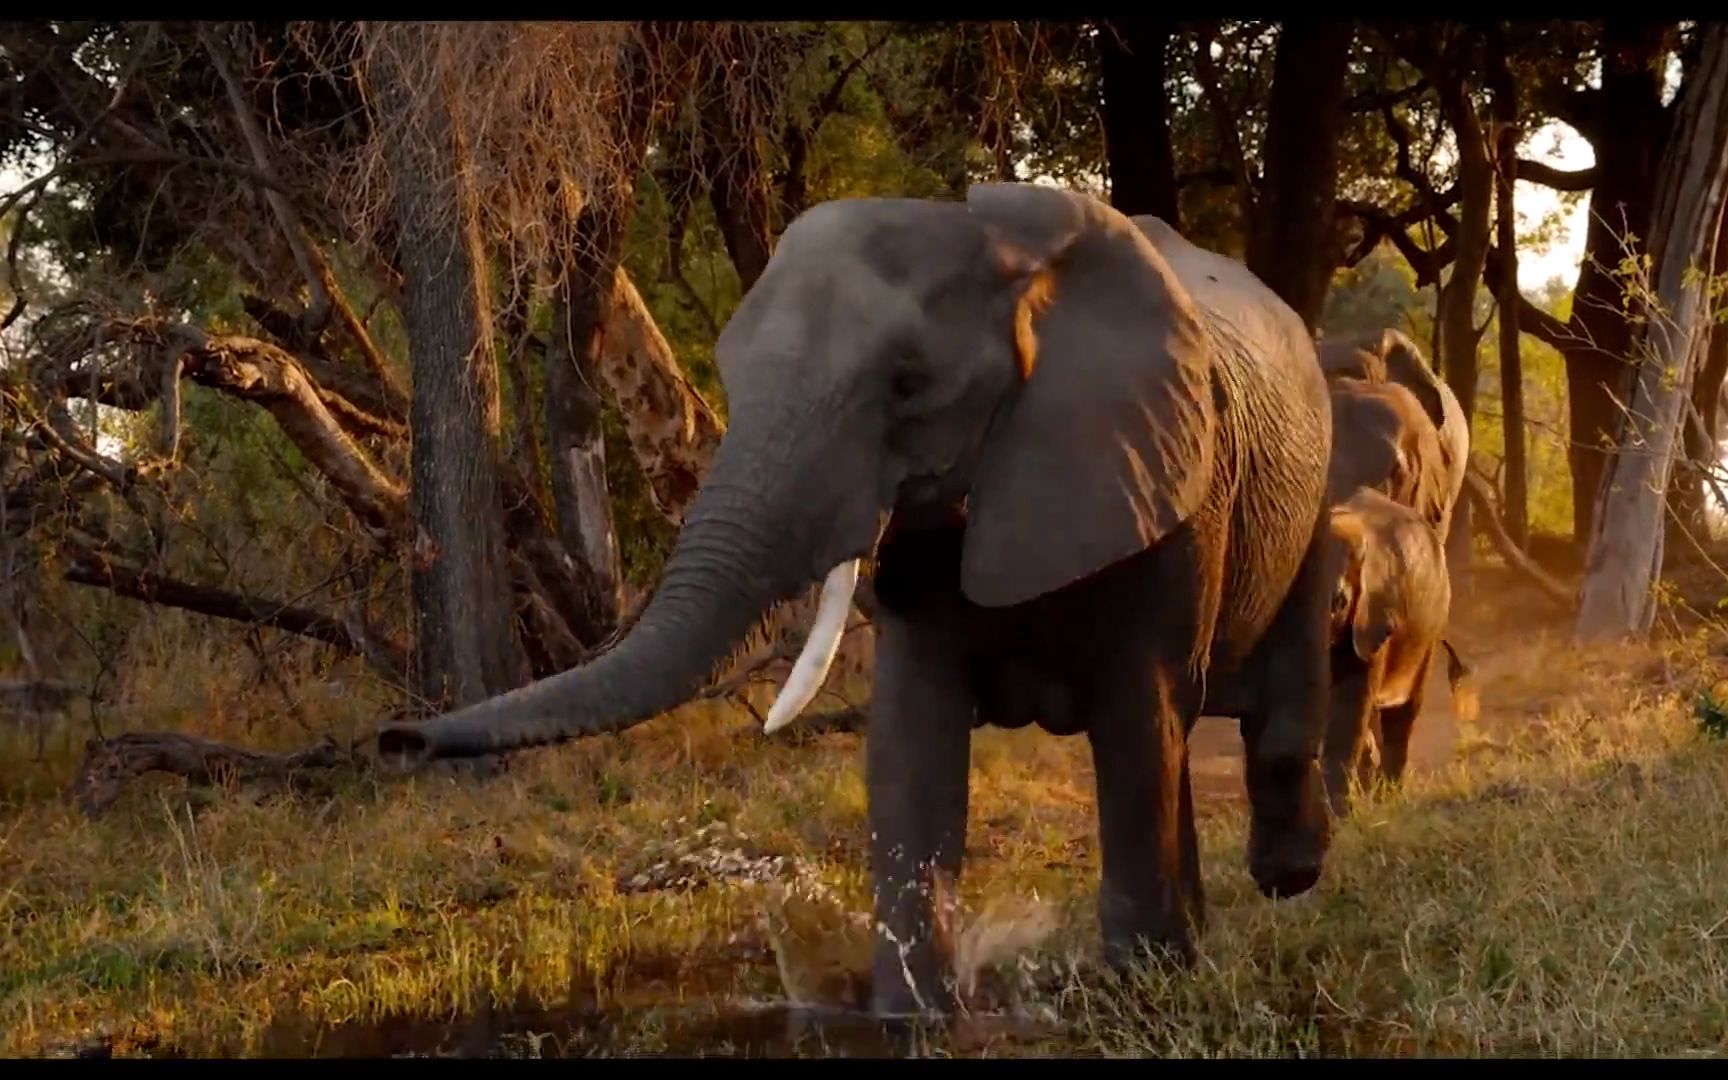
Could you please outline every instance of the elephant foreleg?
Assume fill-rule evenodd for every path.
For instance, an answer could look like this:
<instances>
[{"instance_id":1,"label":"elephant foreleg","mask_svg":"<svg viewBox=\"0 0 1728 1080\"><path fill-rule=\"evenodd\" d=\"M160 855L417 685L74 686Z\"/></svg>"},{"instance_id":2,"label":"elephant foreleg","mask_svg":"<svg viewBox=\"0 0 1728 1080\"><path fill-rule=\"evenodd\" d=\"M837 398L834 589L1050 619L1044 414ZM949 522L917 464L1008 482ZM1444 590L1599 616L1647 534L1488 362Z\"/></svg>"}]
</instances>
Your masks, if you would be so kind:
<instances>
[{"instance_id":1,"label":"elephant foreleg","mask_svg":"<svg viewBox=\"0 0 1728 1080\"><path fill-rule=\"evenodd\" d=\"M1094 713L1089 733L1095 763L1102 858L1100 913L1107 962L1120 968L1148 948L1186 965L1195 958L1195 942L1205 926L1191 790L1186 759L1186 728L1199 710L1201 691L1184 664L1154 662L1119 673L1118 691Z\"/></svg>"},{"instance_id":2,"label":"elephant foreleg","mask_svg":"<svg viewBox=\"0 0 1728 1080\"><path fill-rule=\"evenodd\" d=\"M1369 663L1362 663L1345 644L1334 652L1330 712L1323 751L1323 773L1332 813L1341 818L1349 815L1353 799L1352 781L1365 788L1372 782L1372 771L1368 769L1370 728L1373 721L1375 693L1381 666L1380 657Z\"/></svg>"},{"instance_id":3,"label":"elephant foreleg","mask_svg":"<svg viewBox=\"0 0 1728 1080\"><path fill-rule=\"evenodd\" d=\"M1389 786L1395 787L1401 784L1406 767L1413 726L1421 710L1433 654L1429 652L1413 681L1409 698L1403 704L1386 708L1380 711L1380 746L1381 772Z\"/></svg>"},{"instance_id":4,"label":"elephant foreleg","mask_svg":"<svg viewBox=\"0 0 1728 1080\"><path fill-rule=\"evenodd\" d=\"M964 849L968 794L969 745L973 703L958 645L941 631L883 611L878 615L873 699L866 751L876 935L873 963L872 1010L882 1016L954 1010L948 916L936 908L952 899Z\"/></svg>"}]
</instances>

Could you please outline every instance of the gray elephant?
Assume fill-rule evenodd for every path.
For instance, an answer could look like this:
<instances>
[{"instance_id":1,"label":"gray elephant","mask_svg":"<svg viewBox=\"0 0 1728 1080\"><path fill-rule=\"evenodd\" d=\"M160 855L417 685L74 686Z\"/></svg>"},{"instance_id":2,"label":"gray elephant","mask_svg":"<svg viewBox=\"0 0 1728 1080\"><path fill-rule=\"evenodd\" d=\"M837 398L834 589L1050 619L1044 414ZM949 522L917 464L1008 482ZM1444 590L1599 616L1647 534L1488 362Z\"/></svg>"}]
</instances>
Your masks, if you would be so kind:
<instances>
[{"instance_id":1,"label":"gray elephant","mask_svg":"<svg viewBox=\"0 0 1728 1080\"><path fill-rule=\"evenodd\" d=\"M1299 895L1317 882L1331 835L1318 761L1327 715L1329 610L1324 492L1331 434L1327 388L1302 321L1240 264L1192 246L1157 219L1131 220L1093 198L1030 184L981 184L962 202L869 198L825 202L797 218L716 346L731 424L650 602L622 640L583 666L442 717L382 729L379 752L420 758L485 754L626 728L686 702L767 607L824 580L815 627L768 725L785 724L820 683L862 560L874 554L876 657L865 765L877 934L871 1008L881 1014L953 1009L951 970L935 931L934 895L959 873L966 825L970 731L984 723L1088 736L1096 764L1103 875L1099 904L1107 960L1118 965L1147 948L1189 961L1205 918L1185 738L1201 711L1240 720L1247 748L1250 873L1266 896Z\"/></svg>"},{"instance_id":2,"label":"gray elephant","mask_svg":"<svg viewBox=\"0 0 1728 1080\"><path fill-rule=\"evenodd\" d=\"M1464 683L1469 671L1445 636L1452 601L1442 532L1456 498L1440 435L1416 396L1401 384L1335 376L1331 380L1333 441L1328 476L1332 565L1336 567L1333 625L1331 714L1322 758L1331 809L1340 816L1350 813L1352 779L1365 788L1376 780L1371 753L1377 743L1381 774L1392 785L1401 782L1412 728L1421 711L1429 668L1437 646L1447 649L1449 682L1462 720L1474 713L1475 695Z\"/></svg>"},{"instance_id":3,"label":"gray elephant","mask_svg":"<svg viewBox=\"0 0 1728 1080\"><path fill-rule=\"evenodd\" d=\"M1413 394L1437 431L1447 510L1437 528L1443 544L1449 539L1452 516L1463 489L1470 448L1470 425L1454 393L1427 363L1419 347L1411 338L1396 329L1386 328L1380 331L1336 339L1322 339L1318 344L1318 360L1328 377L1350 377L1370 382L1398 384Z\"/></svg>"}]
</instances>

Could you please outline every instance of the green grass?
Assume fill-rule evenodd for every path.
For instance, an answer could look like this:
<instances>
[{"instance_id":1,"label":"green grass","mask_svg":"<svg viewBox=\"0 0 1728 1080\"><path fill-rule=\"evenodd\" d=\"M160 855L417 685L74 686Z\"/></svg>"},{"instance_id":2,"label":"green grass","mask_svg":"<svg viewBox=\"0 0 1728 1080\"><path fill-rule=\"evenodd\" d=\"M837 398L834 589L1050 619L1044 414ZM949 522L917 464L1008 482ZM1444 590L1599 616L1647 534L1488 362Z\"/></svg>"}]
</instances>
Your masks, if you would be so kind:
<instances>
[{"instance_id":1,"label":"green grass","mask_svg":"<svg viewBox=\"0 0 1728 1080\"><path fill-rule=\"evenodd\" d=\"M34 1056L99 1035L118 1053L375 1053L437 1044L451 1017L483 1015L478 1045L515 1053L724 1050L719 1033L691 1037L662 1006L783 993L773 945L809 984L840 987L866 954L844 910L862 911L868 891L861 739L763 740L743 712L701 705L624 735L520 756L501 777L354 778L321 795L257 799L250 792L189 792L175 781L138 781L95 823L49 794L71 779L79 740L66 735L39 765L20 736L0 774L0 1053ZM1188 974L1142 973L1125 985L1094 970L1097 860L1089 757L1083 740L1057 740L1035 731L985 733L975 740L970 852L962 893L974 934L1010 938L1029 916L983 913L993 903L1048 905L1056 930L1033 945L1007 940L997 965L1023 968L1018 1001L1050 1010L1054 1028L1017 1040L921 1043L922 1053L1196 1055L1684 1055L1728 1050L1728 745L1700 722L1697 703L1725 674L1699 641L1581 656L1562 651L1530 627L1498 627L1478 618L1458 638L1480 669L1484 715L1447 768L1366 803L1340 833L1321 884L1307 896L1274 904L1259 898L1245 872L1240 799L1209 802L1201 833L1210 921L1199 966ZM746 847L803 858L830 893L798 906L772 888L717 885L686 891L621 892L616 882L657 859L650 849L717 821L746 834ZM221 721L183 726L243 741L244 694L231 695ZM601 1038L567 1003L620 1009ZM135 672L132 694L163 694L171 679ZM554 1042L501 1038L518 1027L559 1033Z\"/></svg>"}]
</instances>

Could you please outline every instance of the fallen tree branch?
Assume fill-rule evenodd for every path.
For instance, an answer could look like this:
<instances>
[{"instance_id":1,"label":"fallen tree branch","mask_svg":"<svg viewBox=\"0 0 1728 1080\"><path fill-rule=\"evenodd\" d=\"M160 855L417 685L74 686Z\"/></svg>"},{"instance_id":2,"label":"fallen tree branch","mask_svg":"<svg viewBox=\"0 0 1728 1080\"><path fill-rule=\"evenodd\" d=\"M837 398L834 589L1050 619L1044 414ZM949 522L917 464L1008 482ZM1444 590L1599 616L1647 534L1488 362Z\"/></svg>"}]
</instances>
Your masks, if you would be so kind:
<instances>
[{"instance_id":1,"label":"fallen tree branch","mask_svg":"<svg viewBox=\"0 0 1728 1080\"><path fill-rule=\"evenodd\" d=\"M320 641L371 661L388 678L401 685L406 668L406 651L399 646L387 643L377 632L365 631L357 638L342 621L320 613L214 587L187 583L122 562L96 551L84 551L73 553L62 575L73 583L105 588L121 596L239 622L262 625Z\"/></svg>"},{"instance_id":2,"label":"fallen tree branch","mask_svg":"<svg viewBox=\"0 0 1728 1080\"><path fill-rule=\"evenodd\" d=\"M1575 608L1576 598L1574 591L1559 582L1533 561L1506 533L1500 517L1500 509L1486 481L1472 471L1466 471L1464 490L1479 512L1474 517L1507 565L1531 581L1547 596L1569 612Z\"/></svg>"},{"instance_id":3,"label":"fallen tree branch","mask_svg":"<svg viewBox=\"0 0 1728 1080\"><path fill-rule=\"evenodd\" d=\"M250 751L174 733L129 733L109 740L93 739L86 742L86 754L77 778L68 793L86 815L93 819L116 800L125 781L153 772L164 772L179 776L200 787L269 779L293 783L304 771L334 769L361 760L326 737L314 746L282 755Z\"/></svg>"},{"instance_id":4,"label":"fallen tree branch","mask_svg":"<svg viewBox=\"0 0 1728 1080\"><path fill-rule=\"evenodd\" d=\"M403 534L407 525L407 493L399 483L384 472L337 421L313 377L291 353L271 343L242 335L209 335L197 327L180 324L159 324L151 320L110 320L107 332L145 345L182 350L184 371L194 381L264 407L301 453L331 481L360 521L386 535Z\"/></svg>"}]
</instances>

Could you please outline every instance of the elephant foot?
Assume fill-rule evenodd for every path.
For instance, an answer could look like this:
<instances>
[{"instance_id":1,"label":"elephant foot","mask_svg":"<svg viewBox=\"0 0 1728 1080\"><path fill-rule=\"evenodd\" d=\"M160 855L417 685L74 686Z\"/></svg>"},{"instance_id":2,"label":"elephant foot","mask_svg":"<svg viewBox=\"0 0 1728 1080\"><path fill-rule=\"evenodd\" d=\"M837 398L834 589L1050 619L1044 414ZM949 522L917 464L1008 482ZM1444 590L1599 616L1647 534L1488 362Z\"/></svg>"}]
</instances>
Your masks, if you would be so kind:
<instances>
[{"instance_id":1,"label":"elephant foot","mask_svg":"<svg viewBox=\"0 0 1728 1080\"><path fill-rule=\"evenodd\" d=\"M1100 916L1103 958L1107 967L1120 976L1141 965L1152 970L1188 970L1198 959L1196 940L1203 931L1204 917L1202 902L1196 894L1181 902L1186 889L1176 889L1177 905L1174 910L1159 901L1159 894L1142 889L1137 897L1127 895L1128 889L1105 882L1100 894Z\"/></svg>"},{"instance_id":2,"label":"elephant foot","mask_svg":"<svg viewBox=\"0 0 1728 1080\"><path fill-rule=\"evenodd\" d=\"M913 949L903 954L901 950L889 944L878 948L874 961L869 1010L872 1019L887 1022L916 1022L922 1020L940 1020L956 1013L960 1007L953 978L938 970L932 958L916 956Z\"/></svg>"},{"instance_id":3,"label":"elephant foot","mask_svg":"<svg viewBox=\"0 0 1728 1080\"><path fill-rule=\"evenodd\" d=\"M1343 763L1328 761L1324 770L1324 782L1328 807L1334 819L1345 820L1351 815L1357 787L1366 792L1367 786L1359 777L1353 778L1351 769Z\"/></svg>"},{"instance_id":4,"label":"elephant foot","mask_svg":"<svg viewBox=\"0 0 1728 1080\"><path fill-rule=\"evenodd\" d=\"M1185 971L1191 969L1199 958L1193 934L1184 928L1171 927L1160 931L1151 931L1132 934L1119 931L1105 933L1103 951L1106 966L1121 978L1139 967L1155 971Z\"/></svg>"}]
</instances>

